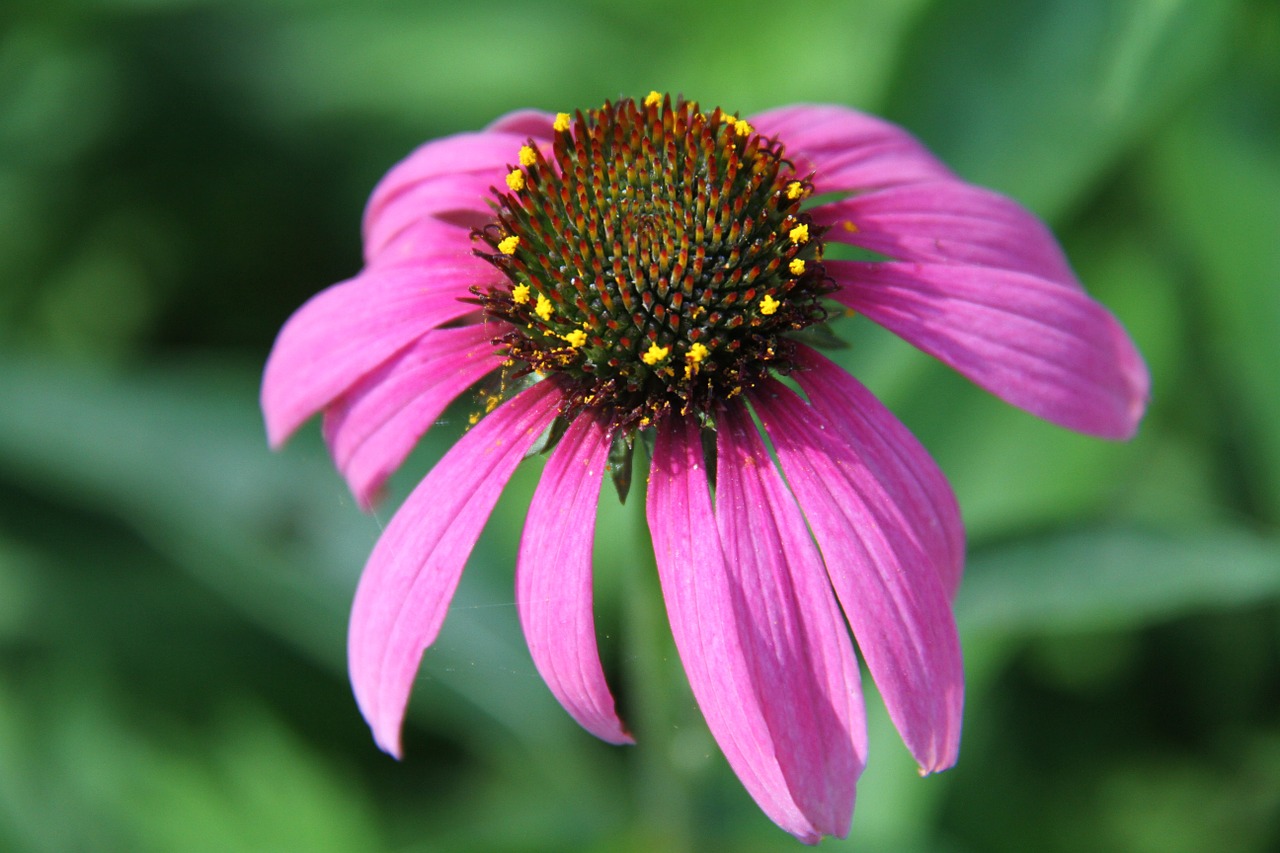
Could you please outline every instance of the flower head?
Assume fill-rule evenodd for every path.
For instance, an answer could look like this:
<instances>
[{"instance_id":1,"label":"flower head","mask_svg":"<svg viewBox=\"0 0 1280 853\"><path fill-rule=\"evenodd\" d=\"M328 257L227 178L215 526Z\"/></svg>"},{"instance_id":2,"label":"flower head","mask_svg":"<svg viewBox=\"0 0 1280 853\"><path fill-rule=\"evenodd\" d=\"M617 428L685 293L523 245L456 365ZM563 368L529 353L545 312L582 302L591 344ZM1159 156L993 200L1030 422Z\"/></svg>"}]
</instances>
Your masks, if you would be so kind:
<instances>
[{"instance_id":1,"label":"flower head","mask_svg":"<svg viewBox=\"0 0 1280 853\"><path fill-rule=\"evenodd\" d=\"M1013 201L959 180L901 128L842 107L798 105L745 118L656 93L574 114L515 113L478 132L429 142L392 170L375 189L364 218L366 269L308 301L283 328L267 366L261 401L275 446L318 410L334 460L364 507L450 402L489 375L497 377L476 421L399 508L375 548L355 593L348 656L357 700L381 747L398 756L403 715L421 656L437 635L466 560L506 482L530 450L551 447L524 528L516 569L517 607L536 666L563 707L588 730L611 743L629 742L599 664L592 613L591 556L597 500L607 471L625 497L637 432L653 436L646 511L675 642L707 724L747 790L775 822L804 841L847 833L867 745L858 665L846 620L900 734L925 773L955 763L964 680L951 606L963 565L964 534L953 494L927 452L861 384L801 340L840 309L850 309L886 327L1007 401L1063 426L1108 438L1130 437L1146 405L1146 368L1118 322L1082 290L1048 229ZM850 243L888 258L874 263L823 259L828 243Z\"/></svg>"}]
</instances>

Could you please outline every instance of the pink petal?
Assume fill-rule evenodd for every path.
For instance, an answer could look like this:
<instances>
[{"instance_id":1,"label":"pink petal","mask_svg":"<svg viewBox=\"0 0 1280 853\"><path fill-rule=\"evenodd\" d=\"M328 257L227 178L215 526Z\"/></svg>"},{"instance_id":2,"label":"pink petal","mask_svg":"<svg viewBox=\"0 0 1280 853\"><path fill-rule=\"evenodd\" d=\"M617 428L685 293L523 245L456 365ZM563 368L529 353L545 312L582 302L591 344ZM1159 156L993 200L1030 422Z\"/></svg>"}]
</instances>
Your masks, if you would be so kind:
<instances>
[{"instance_id":1,"label":"pink petal","mask_svg":"<svg viewBox=\"0 0 1280 853\"><path fill-rule=\"evenodd\" d=\"M446 243L438 247L471 254L470 229L494 218L487 202L491 197L490 188L503 182L505 170L487 170L479 173L465 173L442 175L423 179L403 189L380 206L376 214L367 217L364 233L364 248L366 260L371 263L378 261L390 245L415 225L425 220L441 221L453 227Z\"/></svg>"},{"instance_id":2,"label":"pink petal","mask_svg":"<svg viewBox=\"0 0 1280 853\"><path fill-rule=\"evenodd\" d=\"M325 410L324 430L332 455L362 508L368 509L388 476L400 465L417 442L457 396L501 364L503 358L495 352L491 342L495 332L483 324L433 330L375 370L366 375Z\"/></svg>"},{"instance_id":3,"label":"pink petal","mask_svg":"<svg viewBox=\"0 0 1280 853\"><path fill-rule=\"evenodd\" d=\"M522 109L507 114L498 118L485 129L491 132L510 133L540 141L553 139L553 129L554 115L548 112L531 109Z\"/></svg>"},{"instance_id":4,"label":"pink petal","mask_svg":"<svg viewBox=\"0 0 1280 853\"><path fill-rule=\"evenodd\" d=\"M550 456L531 502L521 542L516 574L516 600L527 643L536 666L557 699L577 722L597 737L614 744L634 742L617 716L614 700L607 686L599 658L592 607L592 551L598 498L610 443L604 427L587 413L574 419Z\"/></svg>"},{"instance_id":5,"label":"pink petal","mask_svg":"<svg viewBox=\"0 0 1280 853\"><path fill-rule=\"evenodd\" d=\"M899 260L947 262L982 265L1027 273L1075 287L1079 285L1054 236L1038 218L1005 196L955 180L935 180L882 189L816 207L811 211L815 221L830 228L825 239L861 246Z\"/></svg>"},{"instance_id":6,"label":"pink petal","mask_svg":"<svg viewBox=\"0 0 1280 853\"><path fill-rule=\"evenodd\" d=\"M798 506L781 479L745 407L735 405L718 420L718 456L715 506L724 552L730 602L736 628L779 764L796 803L820 832L843 837L848 833L854 805L855 784L865 764L866 734L858 662L843 618L836 604L824 566Z\"/></svg>"},{"instance_id":7,"label":"pink petal","mask_svg":"<svg viewBox=\"0 0 1280 853\"><path fill-rule=\"evenodd\" d=\"M355 278L333 286L317 294L293 314L279 333L265 368L261 397L270 445L278 448L301 423L331 402L361 378L431 329L476 309L458 298L468 296L468 287L480 282L487 266L473 258L461 262L427 257L415 264L366 270Z\"/></svg>"},{"instance_id":8,"label":"pink petal","mask_svg":"<svg viewBox=\"0 0 1280 853\"><path fill-rule=\"evenodd\" d=\"M348 652L351 679L358 704L381 749L397 757L401 754L400 734L405 710L422 655L438 634L465 563L504 486L527 451L554 419L562 397L552 381L543 381L516 396L482 420L451 449L414 490L388 524L367 563L357 589L349 627Z\"/></svg>"},{"instance_id":9,"label":"pink petal","mask_svg":"<svg viewBox=\"0 0 1280 853\"><path fill-rule=\"evenodd\" d=\"M370 234L388 204L394 201L399 195L432 178L469 173L488 175L490 183L501 184L507 166L517 162L518 152L527 135L492 131L459 134L431 141L419 147L391 169L373 190L364 214L364 234Z\"/></svg>"},{"instance_id":10,"label":"pink petal","mask_svg":"<svg viewBox=\"0 0 1280 853\"><path fill-rule=\"evenodd\" d=\"M1145 365L1126 332L1110 313L1080 289L1026 274L998 269L938 264L828 262L825 268L841 287L832 297L960 371L974 382L1012 404L1065 427L1106 438L1131 438L1145 409L1150 387Z\"/></svg>"},{"instance_id":11,"label":"pink petal","mask_svg":"<svg viewBox=\"0 0 1280 853\"><path fill-rule=\"evenodd\" d=\"M917 538L930 563L937 568L949 597L954 597L962 575L965 550L965 532L957 501L946 479L926 450L890 411L854 377L812 349L799 346L797 361L801 369L792 374L814 409L835 427L867 466L871 475L890 494L892 503L902 512L905 531Z\"/></svg>"},{"instance_id":12,"label":"pink petal","mask_svg":"<svg viewBox=\"0 0 1280 853\"><path fill-rule=\"evenodd\" d=\"M900 127L849 108L831 105L800 105L780 108L753 116L748 120L759 133L780 140L785 146L785 156L793 162L799 174L816 173L813 179L816 193L859 191L914 181L953 177L952 173L912 136Z\"/></svg>"},{"instance_id":13,"label":"pink petal","mask_svg":"<svg viewBox=\"0 0 1280 853\"><path fill-rule=\"evenodd\" d=\"M952 766L958 751L963 701L963 673L956 627L940 572L905 526L907 514L894 503L893 496L849 444L837 438L841 431L779 383L773 380L751 393L752 402L775 448L781 467L819 545L834 588L890 716L911 753L926 773Z\"/></svg>"},{"instance_id":14,"label":"pink petal","mask_svg":"<svg viewBox=\"0 0 1280 853\"><path fill-rule=\"evenodd\" d=\"M476 275L482 286L503 281L501 274L473 255L476 245L471 236L472 229L477 223L472 221L480 212L473 212L449 221L431 216L422 217L387 235L385 241L375 244L365 243L365 268L399 265L420 262L421 257L452 258L455 263L468 263L476 265Z\"/></svg>"},{"instance_id":15,"label":"pink petal","mask_svg":"<svg viewBox=\"0 0 1280 853\"><path fill-rule=\"evenodd\" d=\"M646 510L659 574L675 642L695 697L711 730L731 766L755 801L778 826L809 843L817 842L822 831L797 803L780 764L763 706L765 698L753 680L748 648L744 648L732 586L711 506L698 426L695 420L672 416L661 425L656 436Z\"/></svg>"}]
</instances>

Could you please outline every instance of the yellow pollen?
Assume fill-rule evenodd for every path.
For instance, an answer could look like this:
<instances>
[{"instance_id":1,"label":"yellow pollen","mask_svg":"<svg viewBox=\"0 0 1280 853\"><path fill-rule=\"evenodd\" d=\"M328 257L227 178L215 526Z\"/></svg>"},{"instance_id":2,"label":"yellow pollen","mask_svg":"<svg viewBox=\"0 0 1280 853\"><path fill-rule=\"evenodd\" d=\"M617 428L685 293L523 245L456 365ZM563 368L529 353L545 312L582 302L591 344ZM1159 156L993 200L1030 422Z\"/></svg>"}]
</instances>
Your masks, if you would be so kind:
<instances>
[{"instance_id":1,"label":"yellow pollen","mask_svg":"<svg viewBox=\"0 0 1280 853\"><path fill-rule=\"evenodd\" d=\"M662 95L655 90L652 90L645 98L643 102L646 107L654 106L662 101Z\"/></svg>"},{"instance_id":2,"label":"yellow pollen","mask_svg":"<svg viewBox=\"0 0 1280 853\"><path fill-rule=\"evenodd\" d=\"M510 255L514 254L519 244L520 240L519 236L511 235L501 240L498 244L498 248L500 252L506 255Z\"/></svg>"},{"instance_id":3,"label":"yellow pollen","mask_svg":"<svg viewBox=\"0 0 1280 853\"><path fill-rule=\"evenodd\" d=\"M527 145L521 147L518 153L518 159L521 166L528 167L533 165L537 160L536 153L532 147Z\"/></svg>"},{"instance_id":4,"label":"yellow pollen","mask_svg":"<svg viewBox=\"0 0 1280 853\"><path fill-rule=\"evenodd\" d=\"M480 419L481 415L478 413L471 413L468 418L469 423L470 427L476 425Z\"/></svg>"},{"instance_id":5,"label":"yellow pollen","mask_svg":"<svg viewBox=\"0 0 1280 853\"><path fill-rule=\"evenodd\" d=\"M739 136L748 136L753 130L752 126L744 120L740 119L734 122L734 131Z\"/></svg>"},{"instance_id":6,"label":"yellow pollen","mask_svg":"<svg viewBox=\"0 0 1280 853\"><path fill-rule=\"evenodd\" d=\"M800 276L805 271L806 265L805 260L798 258L791 260L789 267L789 271L794 275Z\"/></svg>"},{"instance_id":7,"label":"yellow pollen","mask_svg":"<svg viewBox=\"0 0 1280 853\"><path fill-rule=\"evenodd\" d=\"M549 299L544 295L538 295L535 306L535 312L544 322L550 319L552 312L552 305Z\"/></svg>"},{"instance_id":8,"label":"yellow pollen","mask_svg":"<svg viewBox=\"0 0 1280 853\"><path fill-rule=\"evenodd\" d=\"M858 230L857 226L851 221L845 221L842 226L845 230L851 233L857 232Z\"/></svg>"},{"instance_id":9,"label":"yellow pollen","mask_svg":"<svg viewBox=\"0 0 1280 853\"><path fill-rule=\"evenodd\" d=\"M523 189L525 184L524 174L519 169L515 169L506 176L506 182L508 186L512 191L517 192Z\"/></svg>"},{"instance_id":10,"label":"yellow pollen","mask_svg":"<svg viewBox=\"0 0 1280 853\"><path fill-rule=\"evenodd\" d=\"M516 285L512 290L512 297L515 304L524 304L528 302L530 297L530 289L528 285L522 283Z\"/></svg>"},{"instance_id":11,"label":"yellow pollen","mask_svg":"<svg viewBox=\"0 0 1280 853\"><path fill-rule=\"evenodd\" d=\"M810 236L807 224L802 223L797 225L788 232L788 236L792 243L799 245L808 242Z\"/></svg>"},{"instance_id":12,"label":"yellow pollen","mask_svg":"<svg viewBox=\"0 0 1280 853\"><path fill-rule=\"evenodd\" d=\"M586 333L579 329L570 332L562 336L565 341L573 348L581 348L585 343L587 339Z\"/></svg>"},{"instance_id":13,"label":"yellow pollen","mask_svg":"<svg viewBox=\"0 0 1280 853\"><path fill-rule=\"evenodd\" d=\"M666 359L669 353L669 347L660 347L654 342L645 354L641 355L641 360L649 366L653 366Z\"/></svg>"},{"instance_id":14,"label":"yellow pollen","mask_svg":"<svg viewBox=\"0 0 1280 853\"><path fill-rule=\"evenodd\" d=\"M794 181L787 185L786 194L789 199L794 200L803 197L806 193L805 188L801 182L797 181Z\"/></svg>"},{"instance_id":15,"label":"yellow pollen","mask_svg":"<svg viewBox=\"0 0 1280 853\"><path fill-rule=\"evenodd\" d=\"M760 301L760 313L767 316L775 313L782 304L767 293Z\"/></svg>"},{"instance_id":16,"label":"yellow pollen","mask_svg":"<svg viewBox=\"0 0 1280 853\"><path fill-rule=\"evenodd\" d=\"M566 131L570 127L571 119L570 114L561 112L556 115L553 125L553 129L558 132Z\"/></svg>"},{"instance_id":17,"label":"yellow pollen","mask_svg":"<svg viewBox=\"0 0 1280 853\"><path fill-rule=\"evenodd\" d=\"M686 355L686 359L693 364L697 364L706 358L709 353L708 347L700 343L694 343L689 349Z\"/></svg>"}]
</instances>

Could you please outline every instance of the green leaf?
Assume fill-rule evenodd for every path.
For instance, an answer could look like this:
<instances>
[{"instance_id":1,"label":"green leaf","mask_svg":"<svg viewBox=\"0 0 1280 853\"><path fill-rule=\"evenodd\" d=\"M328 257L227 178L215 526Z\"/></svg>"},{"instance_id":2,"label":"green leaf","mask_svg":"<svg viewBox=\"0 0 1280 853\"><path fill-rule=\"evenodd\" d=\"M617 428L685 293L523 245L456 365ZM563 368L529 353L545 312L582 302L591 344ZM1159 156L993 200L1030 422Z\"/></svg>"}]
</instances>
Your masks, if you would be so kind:
<instances>
[{"instance_id":1,"label":"green leaf","mask_svg":"<svg viewBox=\"0 0 1280 853\"><path fill-rule=\"evenodd\" d=\"M265 629L277 634L336 671L344 670L347 614L357 577L384 522L360 513L309 430L281 454L268 451L257 406L257 370L193 364L123 378L0 355L0 399L23 401L19 406L0 406L0 472L54 499L106 513L132 525L150 543ZM495 599L511 606L510 568L502 572L473 571L459 590L441 638L425 658L422 678L447 686L466 702L417 702L410 706L414 714L452 715L452 724L477 737L481 733L469 724L478 708L523 743L562 750L576 732L534 673L513 617L503 634L486 608ZM438 459L449 435L428 435L425 452ZM490 731L476 747L498 750L503 742ZM429 463L414 457L409 468L420 477ZM526 672L527 678L508 677L513 669Z\"/></svg>"},{"instance_id":2,"label":"green leaf","mask_svg":"<svg viewBox=\"0 0 1280 853\"><path fill-rule=\"evenodd\" d=\"M1236 470L1248 496L1256 499L1256 509L1273 523L1280 523L1280 385L1276 367L1280 362L1280 167L1275 141L1280 123L1271 91L1250 89L1245 72L1210 91L1216 96L1185 115L1155 147L1151 182L1172 238L1168 249L1182 261L1194 299L1195 320L1192 352L1200 356L1205 409L1214 440L1227 442L1242 462Z\"/></svg>"},{"instance_id":3,"label":"green leaf","mask_svg":"<svg viewBox=\"0 0 1280 853\"><path fill-rule=\"evenodd\" d=\"M1238 4L1224 0L1193 2L1078 0L1028 3L1023 0L985 0L935 5L908 50L900 83L890 100L890 114L916 132L965 178L1006 191L1046 217L1053 218L1076 202L1178 99L1209 72L1217 58L1230 47L1228 25Z\"/></svg>"},{"instance_id":4,"label":"green leaf","mask_svg":"<svg viewBox=\"0 0 1280 853\"><path fill-rule=\"evenodd\" d=\"M1223 528L1179 535L1125 529L1103 530L1011 545L973 556L956 605L957 620L965 633L1031 634L1138 627L1198 610L1246 605L1280 598L1280 542L1234 529Z\"/></svg>"}]
</instances>

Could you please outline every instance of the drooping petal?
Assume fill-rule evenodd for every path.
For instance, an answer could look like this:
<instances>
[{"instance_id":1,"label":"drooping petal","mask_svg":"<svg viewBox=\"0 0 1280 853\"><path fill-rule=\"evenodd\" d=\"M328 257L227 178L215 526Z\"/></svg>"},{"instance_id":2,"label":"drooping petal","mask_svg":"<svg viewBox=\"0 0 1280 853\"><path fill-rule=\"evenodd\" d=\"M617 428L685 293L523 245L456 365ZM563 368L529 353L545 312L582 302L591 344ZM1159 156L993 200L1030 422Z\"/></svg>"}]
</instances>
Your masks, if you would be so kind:
<instances>
[{"instance_id":1,"label":"drooping petal","mask_svg":"<svg viewBox=\"0 0 1280 853\"><path fill-rule=\"evenodd\" d=\"M841 287L832 297L963 373L974 382L1012 404L1062 426L1105 438L1126 439L1135 433L1150 392L1146 367L1126 332L1107 310L1079 289L1034 276L1004 270L943 264L828 262L827 271Z\"/></svg>"},{"instance_id":2,"label":"drooping petal","mask_svg":"<svg viewBox=\"0 0 1280 853\"><path fill-rule=\"evenodd\" d=\"M379 540L361 576L352 610L348 641L348 664L357 702L381 749L397 757L401 754L400 734L406 705L424 651L436 638L466 561L501 492L523 456L553 420L562 396L552 381L543 381L520 393L480 421L439 462L399 508Z\"/></svg>"},{"instance_id":3,"label":"drooping petal","mask_svg":"<svg viewBox=\"0 0 1280 853\"><path fill-rule=\"evenodd\" d=\"M506 165L516 163L519 149L526 139L524 134L490 131L473 133L462 133L429 142L417 148L390 170L375 187L365 209L363 227L366 236L370 233L385 210L399 195L432 178L469 173L492 175L491 183L500 184ZM479 204L483 210L483 198Z\"/></svg>"},{"instance_id":4,"label":"drooping petal","mask_svg":"<svg viewBox=\"0 0 1280 853\"><path fill-rule=\"evenodd\" d=\"M717 422L718 448L715 511L722 542L732 611L749 670L784 778L796 803L820 832L845 837L852 817L856 782L865 764L866 732L858 662L819 554L797 505L782 481L746 409L741 405L729 408Z\"/></svg>"},{"instance_id":5,"label":"drooping petal","mask_svg":"<svg viewBox=\"0 0 1280 853\"><path fill-rule=\"evenodd\" d=\"M377 214L367 217L364 238L364 252L367 263L381 263L389 247L416 225L425 221L440 222L453 228L439 230L438 245L430 247L438 252L449 251L471 254L470 229L492 218L492 212L485 202L491 198L490 188L502 184L504 172L500 170L441 175L425 178L403 189L379 207Z\"/></svg>"},{"instance_id":6,"label":"drooping petal","mask_svg":"<svg viewBox=\"0 0 1280 853\"><path fill-rule=\"evenodd\" d=\"M487 127L487 131L515 134L524 137L532 138L536 141L552 140L554 115L544 111L529 109L523 109L509 113L498 118Z\"/></svg>"},{"instance_id":7,"label":"drooping petal","mask_svg":"<svg viewBox=\"0 0 1280 853\"><path fill-rule=\"evenodd\" d=\"M365 270L361 275L331 287L314 296L291 316L277 337L264 372L261 401L271 446L278 447L301 423L333 401L359 379L431 329L475 310L474 306L458 301L486 275L485 265L469 258L466 262L426 256L416 264Z\"/></svg>"},{"instance_id":8,"label":"drooping petal","mask_svg":"<svg viewBox=\"0 0 1280 853\"><path fill-rule=\"evenodd\" d=\"M894 124L845 107L830 105L796 105L773 110L750 117L749 121L760 134L778 138L786 144L785 155L794 163L798 174L816 173L813 180L816 193L854 192L922 180L954 177L952 173L914 137Z\"/></svg>"},{"instance_id":9,"label":"drooping petal","mask_svg":"<svg viewBox=\"0 0 1280 853\"><path fill-rule=\"evenodd\" d=\"M960 582L964 564L965 534L959 507L947 480L926 450L892 413L860 382L816 351L802 346L797 349L797 364L802 368L791 375L808 397L811 407L838 429L867 466L871 474L891 496L892 503L901 510L907 534L917 537L931 564L937 567L949 597L954 597Z\"/></svg>"},{"instance_id":10,"label":"drooping petal","mask_svg":"<svg viewBox=\"0 0 1280 853\"><path fill-rule=\"evenodd\" d=\"M451 401L485 375L499 367L503 358L492 348L493 331L482 324L433 330L378 368L363 377L324 411L324 433L334 459L362 508L369 509L375 495Z\"/></svg>"},{"instance_id":11,"label":"drooping petal","mask_svg":"<svg viewBox=\"0 0 1280 853\"><path fill-rule=\"evenodd\" d=\"M516 572L516 600L525 636L536 667L560 703L581 726L607 742L618 744L634 742L619 719L599 659L592 606L592 551L598 498L609 451L609 438L604 428L593 416L581 415L570 424L550 456L531 502L521 542Z\"/></svg>"},{"instance_id":12,"label":"drooping petal","mask_svg":"<svg viewBox=\"0 0 1280 853\"><path fill-rule=\"evenodd\" d=\"M698 426L694 420L672 415L660 427L656 436L646 509L662 589L675 642L693 692L709 728L734 771L760 807L778 825L807 843L816 843L822 831L796 802L780 763L762 705L764 700L753 680L747 651L739 635L738 614L709 494Z\"/></svg>"},{"instance_id":13,"label":"drooping petal","mask_svg":"<svg viewBox=\"0 0 1280 853\"><path fill-rule=\"evenodd\" d=\"M929 773L951 766L957 757L963 704L963 673L956 627L940 572L906 528L907 516L856 452L844 441L830 439L840 431L775 379L751 392L751 400L775 448L781 467L818 543L833 586L893 722L922 770Z\"/></svg>"},{"instance_id":14,"label":"drooping petal","mask_svg":"<svg viewBox=\"0 0 1280 853\"><path fill-rule=\"evenodd\" d=\"M1027 273L1074 287L1080 287L1056 239L1041 221L1010 198L957 180L932 180L882 189L815 207L811 212L816 223L830 227L825 239L864 247L898 260L974 264Z\"/></svg>"}]
</instances>

